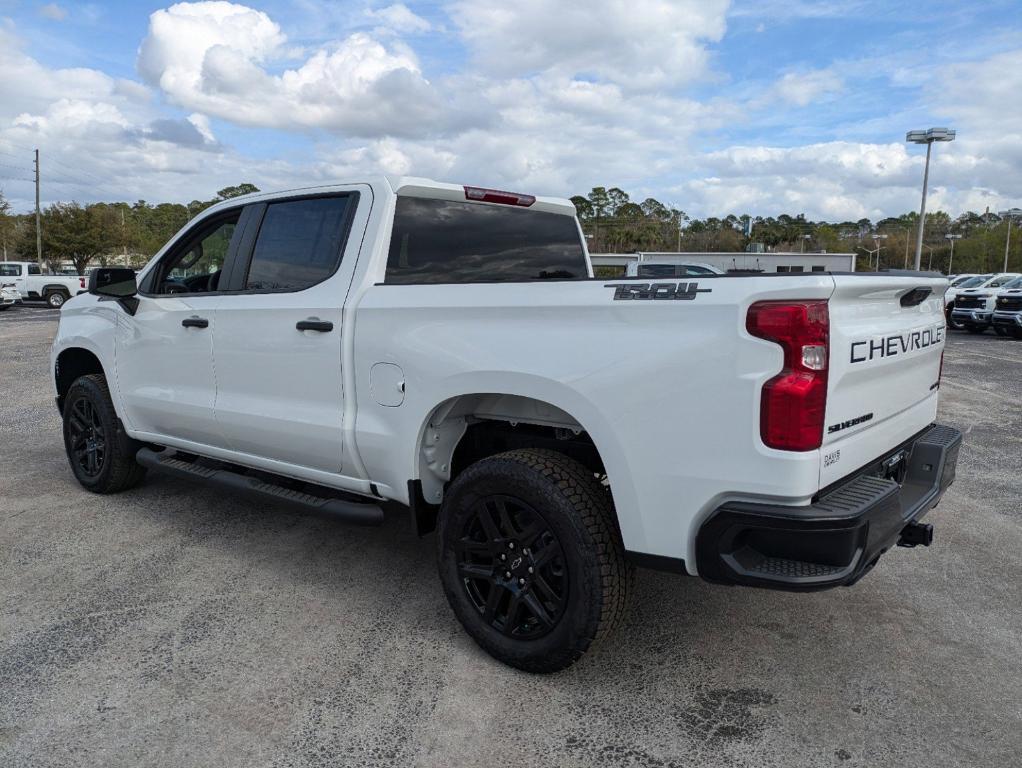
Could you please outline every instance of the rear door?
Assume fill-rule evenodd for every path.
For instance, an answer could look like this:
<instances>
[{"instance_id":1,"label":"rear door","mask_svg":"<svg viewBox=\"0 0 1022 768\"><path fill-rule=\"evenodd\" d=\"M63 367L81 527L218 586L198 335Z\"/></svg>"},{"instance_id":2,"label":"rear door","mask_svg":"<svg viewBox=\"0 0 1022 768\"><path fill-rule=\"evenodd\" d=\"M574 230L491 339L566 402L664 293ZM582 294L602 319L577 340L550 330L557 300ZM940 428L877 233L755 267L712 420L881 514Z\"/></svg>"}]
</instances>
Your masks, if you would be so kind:
<instances>
[{"instance_id":1,"label":"rear door","mask_svg":"<svg viewBox=\"0 0 1022 768\"><path fill-rule=\"evenodd\" d=\"M251 206L258 221L243 247L245 255L230 278L231 286L218 307L213 341L217 383L215 417L231 448L240 453L322 471L340 473L342 466L343 389L342 384L343 306L367 220L372 193L363 185L353 185L349 191L321 195L294 197Z\"/></svg>"},{"instance_id":2,"label":"rear door","mask_svg":"<svg viewBox=\"0 0 1022 768\"><path fill-rule=\"evenodd\" d=\"M821 486L825 486L872 461L930 424L936 416L937 391L946 331L942 297L947 281L942 278L871 275L834 275L835 289L829 303L830 323L830 353L826 418L821 456Z\"/></svg>"}]
</instances>

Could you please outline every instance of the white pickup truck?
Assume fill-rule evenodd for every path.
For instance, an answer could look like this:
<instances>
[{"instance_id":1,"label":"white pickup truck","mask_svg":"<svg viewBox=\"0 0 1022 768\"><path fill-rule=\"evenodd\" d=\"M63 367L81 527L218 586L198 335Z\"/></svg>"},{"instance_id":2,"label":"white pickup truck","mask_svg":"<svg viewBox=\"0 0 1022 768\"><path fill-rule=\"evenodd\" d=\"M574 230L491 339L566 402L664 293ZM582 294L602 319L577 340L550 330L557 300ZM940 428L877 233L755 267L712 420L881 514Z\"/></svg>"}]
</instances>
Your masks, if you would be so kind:
<instances>
[{"instance_id":1,"label":"white pickup truck","mask_svg":"<svg viewBox=\"0 0 1022 768\"><path fill-rule=\"evenodd\" d=\"M565 668L621 621L634 565L700 576L713 582L809 591L854 583L893 545L929 544L933 529L921 521L953 480L961 433L935 423L945 332L942 297L947 280L925 273L706 275L681 279L595 279L571 201L405 178L378 178L363 182L236 198L210 208L175 236L140 273L103 267L91 274L89 293L65 304L52 350L53 377L71 471L86 489L104 494L131 488L149 468L366 525L382 522L384 501L405 505L419 534L437 531L438 569L449 603L469 634L494 657L522 669L543 672Z\"/></svg>"},{"instance_id":2,"label":"white pickup truck","mask_svg":"<svg viewBox=\"0 0 1022 768\"><path fill-rule=\"evenodd\" d=\"M52 308L60 308L66 300L81 293L86 292L87 284L85 277L53 274L44 274L36 262L18 261L0 262L0 283L13 284L22 299L45 300Z\"/></svg>"}]
</instances>

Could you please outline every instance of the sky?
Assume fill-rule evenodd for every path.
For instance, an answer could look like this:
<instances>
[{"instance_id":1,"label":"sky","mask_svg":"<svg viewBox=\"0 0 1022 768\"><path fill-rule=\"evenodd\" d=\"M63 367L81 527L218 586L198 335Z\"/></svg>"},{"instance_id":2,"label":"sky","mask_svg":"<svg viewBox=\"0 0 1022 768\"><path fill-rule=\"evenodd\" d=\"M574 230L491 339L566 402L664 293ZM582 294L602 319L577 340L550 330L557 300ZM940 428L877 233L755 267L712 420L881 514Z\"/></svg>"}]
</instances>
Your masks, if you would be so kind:
<instances>
[{"instance_id":1,"label":"sky","mask_svg":"<svg viewBox=\"0 0 1022 768\"><path fill-rule=\"evenodd\" d=\"M133 2L85 3L0 0L0 189L20 212L33 206L32 149L41 150L42 202L116 200L160 202L209 199L222 187L250 181L266 191L361 179L373 173L412 175L528 193L571 196L597 185L621 187L639 201L651 195L694 216L801 214L815 220L879 219L918 209L925 147L904 143L906 130L946 125L958 131L956 142L934 145L928 209L958 213L1022 206L1022 1L908 3L861 0L499 0L336 0L162 3Z\"/></svg>"}]
</instances>

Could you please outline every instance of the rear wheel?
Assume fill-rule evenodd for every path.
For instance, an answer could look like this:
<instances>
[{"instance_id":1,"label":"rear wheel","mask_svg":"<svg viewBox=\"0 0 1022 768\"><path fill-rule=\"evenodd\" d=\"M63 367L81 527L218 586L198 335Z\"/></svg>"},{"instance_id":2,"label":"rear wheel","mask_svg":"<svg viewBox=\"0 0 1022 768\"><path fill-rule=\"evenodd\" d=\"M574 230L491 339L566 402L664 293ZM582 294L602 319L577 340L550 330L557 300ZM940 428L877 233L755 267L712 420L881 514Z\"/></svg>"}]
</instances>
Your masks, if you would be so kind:
<instances>
[{"instance_id":1,"label":"rear wheel","mask_svg":"<svg viewBox=\"0 0 1022 768\"><path fill-rule=\"evenodd\" d=\"M105 379L102 375L88 375L75 380L66 395L63 410L63 432L67 456L73 473L81 485L90 491L103 494L119 492L137 485L144 477L146 469L135 461L135 455L141 444L128 437L114 409Z\"/></svg>"},{"instance_id":2,"label":"rear wheel","mask_svg":"<svg viewBox=\"0 0 1022 768\"><path fill-rule=\"evenodd\" d=\"M69 297L68 293L58 290L47 292L44 298L48 305L52 308L59 309Z\"/></svg>"},{"instance_id":3,"label":"rear wheel","mask_svg":"<svg viewBox=\"0 0 1022 768\"><path fill-rule=\"evenodd\" d=\"M440 576L450 605L470 636L485 650L503 663L531 672L556 672L572 664L593 644L609 634L624 616L627 589L634 570L626 563L609 496L591 472L574 460L549 450L516 450L481 460L467 468L452 482L441 512L438 542Z\"/></svg>"}]
</instances>

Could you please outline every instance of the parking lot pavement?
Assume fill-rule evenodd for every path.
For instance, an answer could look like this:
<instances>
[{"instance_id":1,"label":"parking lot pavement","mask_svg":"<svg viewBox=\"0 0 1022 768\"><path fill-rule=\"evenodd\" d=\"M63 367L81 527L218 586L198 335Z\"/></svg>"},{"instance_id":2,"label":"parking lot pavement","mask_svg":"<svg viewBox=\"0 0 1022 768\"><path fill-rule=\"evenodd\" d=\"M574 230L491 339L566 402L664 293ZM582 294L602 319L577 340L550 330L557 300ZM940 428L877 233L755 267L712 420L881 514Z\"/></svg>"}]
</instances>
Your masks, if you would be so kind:
<instances>
[{"instance_id":1,"label":"parking lot pavement","mask_svg":"<svg viewBox=\"0 0 1022 768\"><path fill-rule=\"evenodd\" d=\"M1009 766L1022 761L1022 412L1022 342L951 333L946 354L940 419L966 432L956 482L929 519L937 529L933 547L893 551L856 587L806 595L712 586L692 578L640 571L626 628L572 669L551 677L530 676L496 664L465 636L448 609L435 573L433 539L417 540L399 510L379 529L357 529L246 502L153 474L139 489L113 497L90 496L76 485L66 465L46 368L56 316L16 310L0 317L0 766L384 766L566 765L575 766Z\"/></svg>"}]
</instances>

